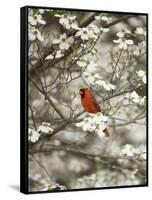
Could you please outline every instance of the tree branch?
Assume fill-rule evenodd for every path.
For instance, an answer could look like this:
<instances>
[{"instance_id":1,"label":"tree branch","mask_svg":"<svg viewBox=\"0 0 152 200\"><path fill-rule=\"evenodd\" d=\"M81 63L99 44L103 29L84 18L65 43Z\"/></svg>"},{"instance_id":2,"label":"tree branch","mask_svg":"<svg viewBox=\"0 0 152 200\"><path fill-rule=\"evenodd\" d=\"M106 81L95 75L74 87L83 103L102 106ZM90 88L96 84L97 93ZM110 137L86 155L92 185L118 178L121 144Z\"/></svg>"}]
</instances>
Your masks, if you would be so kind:
<instances>
[{"instance_id":1,"label":"tree branch","mask_svg":"<svg viewBox=\"0 0 152 200\"><path fill-rule=\"evenodd\" d=\"M30 75L30 79L35 88L43 95L46 100L48 100L49 103L61 118L65 121L67 120L63 114L62 113L57 107L48 95L47 92L44 91L44 87L42 91L33 80Z\"/></svg>"},{"instance_id":2,"label":"tree branch","mask_svg":"<svg viewBox=\"0 0 152 200\"><path fill-rule=\"evenodd\" d=\"M54 130L51 135L48 136L47 134L47 136L43 138L35 144L35 145L40 143L41 142L45 142L45 141L50 139L53 136L68 126L73 123L77 123L82 121L84 119L78 119L78 117L79 117L84 113L85 113L84 109L83 111L81 111L74 116L73 119L65 119L63 123L56 128ZM114 95L104 98L104 101L108 100L117 96L122 95L122 94L131 92L133 89L127 91L123 91ZM117 126L123 126L127 125L131 123L135 123L137 121L138 117L137 115L135 118L124 123L114 125ZM32 145L34 146L34 144Z\"/></svg>"},{"instance_id":3,"label":"tree branch","mask_svg":"<svg viewBox=\"0 0 152 200\"><path fill-rule=\"evenodd\" d=\"M64 121L68 121L67 120L65 117L62 113L57 107L51 99L47 94L48 93L42 93L45 97L46 101L47 99L49 103L57 113Z\"/></svg>"},{"instance_id":4,"label":"tree branch","mask_svg":"<svg viewBox=\"0 0 152 200\"><path fill-rule=\"evenodd\" d=\"M29 154L45 153L49 153L53 151L54 150L62 150L73 153L76 153L89 158L90 157L94 159L99 158L105 160L105 159L108 160L115 160L113 161L120 160L126 160L131 161L137 163L138 161L142 162L146 161L143 159L138 157L128 156L124 156L116 155L118 156L108 155L103 155L91 152L89 152L75 148L74 147L64 146L48 145L49 146L42 149L35 149L29 150ZM46 144L45 146L47 146Z\"/></svg>"}]
</instances>

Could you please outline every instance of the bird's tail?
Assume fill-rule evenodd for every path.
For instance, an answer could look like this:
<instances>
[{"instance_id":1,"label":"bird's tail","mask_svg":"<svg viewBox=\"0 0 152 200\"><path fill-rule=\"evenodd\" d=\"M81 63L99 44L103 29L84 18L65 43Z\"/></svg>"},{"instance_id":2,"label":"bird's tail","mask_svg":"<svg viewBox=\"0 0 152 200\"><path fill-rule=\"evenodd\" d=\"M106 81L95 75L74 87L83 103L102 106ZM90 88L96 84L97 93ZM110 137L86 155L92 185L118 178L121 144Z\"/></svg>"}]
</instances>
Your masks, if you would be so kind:
<instances>
[{"instance_id":1,"label":"bird's tail","mask_svg":"<svg viewBox=\"0 0 152 200\"><path fill-rule=\"evenodd\" d=\"M105 128L103 131L103 132L105 135L105 137L110 137L110 134L108 128Z\"/></svg>"}]
</instances>

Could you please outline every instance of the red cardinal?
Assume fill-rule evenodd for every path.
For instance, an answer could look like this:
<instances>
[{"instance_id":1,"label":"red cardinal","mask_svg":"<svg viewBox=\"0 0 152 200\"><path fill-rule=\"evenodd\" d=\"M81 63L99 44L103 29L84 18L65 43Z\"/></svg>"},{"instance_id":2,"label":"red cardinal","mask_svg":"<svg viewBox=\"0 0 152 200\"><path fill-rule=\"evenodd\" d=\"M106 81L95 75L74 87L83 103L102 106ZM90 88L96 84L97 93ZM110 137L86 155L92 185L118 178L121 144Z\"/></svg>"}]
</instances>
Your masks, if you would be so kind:
<instances>
[{"instance_id":1,"label":"red cardinal","mask_svg":"<svg viewBox=\"0 0 152 200\"><path fill-rule=\"evenodd\" d=\"M86 112L91 113L95 113L93 114L100 112L101 112L100 106L99 105L97 101L94 96L88 88L81 88L79 92L81 96L81 102L83 107ZM103 131L105 135L105 137L110 137L109 131L106 127Z\"/></svg>"}]
</instances>

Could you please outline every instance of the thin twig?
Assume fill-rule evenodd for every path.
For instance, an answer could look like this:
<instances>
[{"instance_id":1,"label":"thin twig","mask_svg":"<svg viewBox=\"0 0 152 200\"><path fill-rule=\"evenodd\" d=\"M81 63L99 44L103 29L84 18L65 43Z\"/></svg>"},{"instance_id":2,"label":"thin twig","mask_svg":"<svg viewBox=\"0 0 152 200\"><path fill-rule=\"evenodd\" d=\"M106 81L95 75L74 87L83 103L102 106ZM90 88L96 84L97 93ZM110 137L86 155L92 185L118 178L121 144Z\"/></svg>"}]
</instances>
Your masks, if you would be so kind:
<instances>
[{"instance_id":1,"label":"thin twig","mask_svg":"<svg viewBox=\"0 0 152 200\"><path fill-rule=\"evenodd\" d=\"M31 105L29 104L28 104L30 109L33 123L35 129L37 132L36 121L35 123L34 113Z\"/></svg>"}]
</instances>

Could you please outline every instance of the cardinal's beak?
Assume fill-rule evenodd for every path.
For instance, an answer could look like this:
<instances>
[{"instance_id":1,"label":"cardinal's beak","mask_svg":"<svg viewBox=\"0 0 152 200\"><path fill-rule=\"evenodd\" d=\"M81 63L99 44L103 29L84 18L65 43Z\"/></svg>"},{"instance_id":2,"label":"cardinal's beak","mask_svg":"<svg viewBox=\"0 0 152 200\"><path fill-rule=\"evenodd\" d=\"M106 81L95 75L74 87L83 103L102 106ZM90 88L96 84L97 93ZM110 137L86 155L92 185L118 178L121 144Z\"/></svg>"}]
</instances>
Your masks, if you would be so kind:
<instances>
[{"instance_id":1,"label":"cardinal's beak","mask_svg":"<svg viewBox=\"0 0 152 200\"><path fill-rule=\"evenodd\" d=\"M80 89L78 93L79 95L83 94L83 93Z\"/></svg>"}]
</instances>

